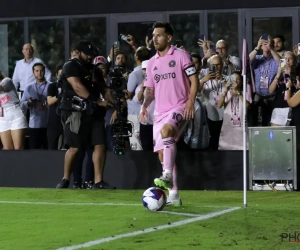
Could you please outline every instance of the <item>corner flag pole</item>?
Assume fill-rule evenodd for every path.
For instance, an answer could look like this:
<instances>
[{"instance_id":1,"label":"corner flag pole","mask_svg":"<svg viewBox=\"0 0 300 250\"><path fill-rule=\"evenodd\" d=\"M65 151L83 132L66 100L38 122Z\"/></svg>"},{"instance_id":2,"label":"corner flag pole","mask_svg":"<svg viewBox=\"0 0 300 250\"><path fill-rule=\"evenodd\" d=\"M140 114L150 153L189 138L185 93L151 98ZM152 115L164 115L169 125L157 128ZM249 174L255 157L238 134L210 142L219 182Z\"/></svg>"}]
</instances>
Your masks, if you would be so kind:
<instances>
[{"instance_id":1,"label":"corner flag pole","mask_svg":"<svg viewBox=\"0 0 300 250\"><path fill-rule=\"evenodd\" d=\"M246 74L245 74L241 77L243 77L243 88L244 92L243 99L243 113L244 117L243 126L243 186L244 204L244 208L248 207L247 206L247 154L246 156L247 145L246 132L247 134L246 127L247 116L246 111L247 113L246 104L246 88L247 90L246 83L247 79L246 78Z\"/></svg>"},{"instance_id":2,"label":"corner flag pole","mask_svg":"<svg viewBox=\"0 0 300 250\"><path fill-rule=\"evenodd\" d=\"M251 95L251 87L248 91L247 80L247 73L250 73L250 76L252 80L251 70L251 66L249 57L248 52L247 43L246 39L243 39L242 64L242 68L243 90L243 116L244 114L243 121L243 196L244 208L248 207L247 206L247 150L247 118L247 110L246 106L247 98L249 102L252 102Z\"/></svg>"}]
</instances>

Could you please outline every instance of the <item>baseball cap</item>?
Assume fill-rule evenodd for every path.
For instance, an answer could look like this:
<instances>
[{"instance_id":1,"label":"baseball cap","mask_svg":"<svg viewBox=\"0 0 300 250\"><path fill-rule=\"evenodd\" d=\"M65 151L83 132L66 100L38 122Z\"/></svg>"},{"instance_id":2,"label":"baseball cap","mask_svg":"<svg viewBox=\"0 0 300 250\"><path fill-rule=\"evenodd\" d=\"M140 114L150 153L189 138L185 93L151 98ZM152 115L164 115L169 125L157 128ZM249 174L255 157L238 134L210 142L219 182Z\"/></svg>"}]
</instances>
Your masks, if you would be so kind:
<instances>
[{"instance_id":1,"label":"baseball cap","mask_svg":"<svg viewBox=\"0 0 300 250\"><path fill-rule=\"evenodd\" d=\"M93 63L94 65L103 64L107 64L107 60L102 56L97 56L96 58L95 56Z\"/></svg>"},{"instance_id":2,"label":"baseball cap","mask_svg":"<svg viewBox=\"0 0 300 250\"><path fill-rule=\"evenodd\" d=\"M89 42L85 40L82 40L78 42L75 48L77 50L82 52L87 55L92 56L93 54L94 49L92 44Z\"/></svg>"},{"instance_id":3,"label":"baseball cap","mask_svg":"<svg viewBox=\"0 0 300 250\"><path fill-rule=\"evenodd\" d=\"M146 60L142 62L142 69L146 69L148 64L148 61L150 60Z\"/></svg>"}]
</instances>

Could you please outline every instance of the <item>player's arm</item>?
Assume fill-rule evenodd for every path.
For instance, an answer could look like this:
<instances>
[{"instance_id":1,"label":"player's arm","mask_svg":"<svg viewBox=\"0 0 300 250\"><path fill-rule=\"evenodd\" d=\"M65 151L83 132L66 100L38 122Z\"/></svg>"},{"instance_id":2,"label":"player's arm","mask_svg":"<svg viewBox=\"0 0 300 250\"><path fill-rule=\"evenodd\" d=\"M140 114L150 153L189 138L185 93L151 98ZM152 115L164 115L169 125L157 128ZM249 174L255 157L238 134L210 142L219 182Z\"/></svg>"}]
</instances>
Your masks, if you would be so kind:
<instances>
[{"instance_id":1,"label":"player's arm","mask_svg":"<svg viewBox=\"0 0 300 250\"><path fill-rule=\"evenodd\" d=\"M191 84L189 97L185 107L184 114L184 118L185 120L189 120L194 118L194 112L195 110L194 105L196 97L199 87L199 83L197 75L197 71L195 66L192 61L192 60L188 54L183 55L183 68L185 72L185 73L189 79Z\"/></svg>"},{"instance_id":2,"label":"player's arm","mask_svg":"<svg viewBox=\"0 0 300 250\"><path fill-rule=\"evenodd\" d=\"M189 101L195 102L196 96L198 92L199 86L197 74L190 76L189 79L191 83L191 87L190 92Z\"/></svg>"},{"instance_id":3,"label":"player's arm","mask_svg":"<svg viewBox=\"0 0 300 250\"><path fill-rule=\"evenodd\" d=\"M185 66L184 69L185 72L190 81L191 84L190 93L188 101L192 102L193 103L195 102L196 96L198 92L199 86L199 82L196 69L194 64L193 64L190 59L187 63L188 66Z\"/></svg>"},{"instance_id":4,"label":"player's arm","mask_svg":"<svg viewBox=\"0 0 300 250\"><path fill-rule=\"evenodd\" d=\"M144 100L143 105L146 109L149 106L154 99L154 88L152 87L146 87L144 94Z\"/></svg>"}]
</instances>

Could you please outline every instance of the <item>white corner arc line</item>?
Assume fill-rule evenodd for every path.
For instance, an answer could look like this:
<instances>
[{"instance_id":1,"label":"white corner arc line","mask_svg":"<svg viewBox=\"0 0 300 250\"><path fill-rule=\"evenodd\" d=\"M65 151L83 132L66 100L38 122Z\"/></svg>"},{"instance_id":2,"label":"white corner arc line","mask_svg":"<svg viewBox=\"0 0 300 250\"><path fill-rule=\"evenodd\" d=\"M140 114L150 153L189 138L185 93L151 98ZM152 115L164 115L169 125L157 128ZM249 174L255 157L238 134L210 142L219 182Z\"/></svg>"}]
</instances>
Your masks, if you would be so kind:
<instances>
[{"instance_id":1,"label":"white corner arc line","mask_svg":"<svg viewBox=\"0 0 300 250\"><path fill-rule=\"evenodd\" d=\"M136 204L118 203L74 203L56 202L38 202L20 201L1 201L0 199L0 204L19 204L38 205L55 205L70 206L68 205L77 206L142 206L142 204Z\"/></svg>"},{"instance_id":2,"label":"white corner arc line","mask_svg":"<svg viewBox=\"0 0 300 250\"><path fill-rule=\"evenodd\" d=\"M145 229L132 232L104 238L87 242L83 244L76 245L57 249L58 250L74 250L82 248L85 248L101 244L102 243L110 242L118 239L130 237L157 231L162 230L167 228L171 228L184 225L198 221L209 219L214 217L234 211L241 208L242 207L235 207L227 209L216 212L214 212L204 215L200 215L196 217L178 221L170 224L166 224L155 227Z\"/></svg>"}]
</instances>

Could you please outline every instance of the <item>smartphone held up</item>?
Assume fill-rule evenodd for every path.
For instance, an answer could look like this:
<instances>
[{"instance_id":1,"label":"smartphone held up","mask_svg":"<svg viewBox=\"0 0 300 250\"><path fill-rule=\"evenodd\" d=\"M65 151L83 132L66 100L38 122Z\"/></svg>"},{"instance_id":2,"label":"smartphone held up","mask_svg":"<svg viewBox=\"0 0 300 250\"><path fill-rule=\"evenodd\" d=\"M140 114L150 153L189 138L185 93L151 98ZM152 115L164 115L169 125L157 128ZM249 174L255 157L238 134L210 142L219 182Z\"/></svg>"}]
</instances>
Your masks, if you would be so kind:
<instances>
[{"instance_id":1,"label":"smartphone held up","mask_svg":"<svg viewBox=\"0 0 300 250\"><path fill-rule=\"evenodd\" d=\"M280 66L281 68L285 68L286 64L286 60L284 59L280 59Z\"/></svg>"},{"instance_id":2,"label":"smartphone held up","mask_svg":"<svg viewBox=\"0 0 300 250\"><path fill-rule=\"evenodd\" d=\"M262 36L262 40L268 41L269 36L267 35L269 34L263 34Z\"/></svg>"}]
</instances>

